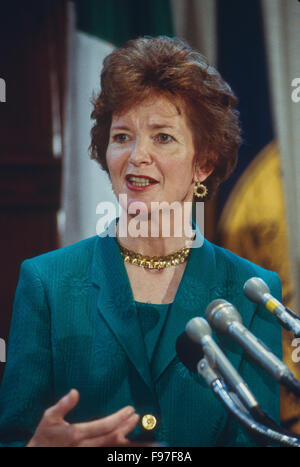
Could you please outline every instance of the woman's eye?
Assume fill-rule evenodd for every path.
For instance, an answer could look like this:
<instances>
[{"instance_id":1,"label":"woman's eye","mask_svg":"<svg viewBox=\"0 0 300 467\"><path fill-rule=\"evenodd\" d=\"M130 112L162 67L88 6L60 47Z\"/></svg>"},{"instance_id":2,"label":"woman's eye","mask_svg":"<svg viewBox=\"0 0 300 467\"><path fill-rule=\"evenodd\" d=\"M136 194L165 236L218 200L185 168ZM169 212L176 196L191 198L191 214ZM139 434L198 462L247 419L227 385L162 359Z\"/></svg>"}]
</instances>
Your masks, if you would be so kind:
<instances>
[{"instance_id":1,"label":"woman's eye","mask_svg":"<svg viewBox=\"0 0 300 467\"><path fill-rule=\"evenodd\" d=\"M124 133L121 133L113 135L112 140L113 138L113 142L122 143L126 143L129 139L129 135Z\"/></svg>"},{"instance_id":2,"label":"woman's eye","mask_svg":"<svg viewBox=\"0 0 300 467\"><path fill-rule=\"evenodd\" d=\"M163 133L160 133L156 135L155 138L156 141L162 144L166 144L174 141L174 139L171 135Z\"/></svg>"}]
</instances>

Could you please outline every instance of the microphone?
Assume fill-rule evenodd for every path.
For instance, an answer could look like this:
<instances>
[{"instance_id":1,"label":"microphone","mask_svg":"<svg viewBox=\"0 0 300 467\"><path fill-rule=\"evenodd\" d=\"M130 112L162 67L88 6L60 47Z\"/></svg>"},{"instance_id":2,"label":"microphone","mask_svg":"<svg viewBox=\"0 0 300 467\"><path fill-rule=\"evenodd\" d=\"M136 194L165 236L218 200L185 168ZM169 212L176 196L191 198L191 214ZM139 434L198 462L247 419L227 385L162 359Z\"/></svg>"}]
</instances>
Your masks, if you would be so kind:
<instances>
[{"instance_id":1,"label":"microphone","mask_svg":"<svg viewBox=\"0 0 300 467\"><path fill-rule=\"evenodd\" d=\"M245 294L248 299L258 304L261 304L267 308L271 312L275 315L278 321L284 328L293 332L296 337L300 337L300 320L298 316L291 310L287 308L282 304L275 298L270 294L270 290L268 286L261 278L257 277L253 277L246 281L243 289Z\"/></svg>"},{"instance_id":2,"label":"microphone","mask_svg":"<svg viewBox=\"0 0 300 467\"><path fill-rule=\"evenodd\" d=\"M176 352L181 362L192 372L198 372L197 367L200 360L204 357L204 353L201 345L191 340L188 336L186 332L184 332L180 335L179 335L176 341Z\"/></svg>"},{"instance_id":3,"label":"microphone","mask_svg":"<svg viewBox=\"0 0 300 467\"><path fill-rule=\"evenodd\" d=\"M200 345L202 349L202 354L197 355L204 355L212 368L217 368L225 380L233 390L235 390L242 401L249 410L257 409L260 406L244 381L235 369L211 336L212 331L206 320L200 317L196 317L189 321L186 326L186 335L192 342L198 346ZM194 366L190 360L189 365Z\"/></svg>"},{"instance_id":4,"label":"microphone","mask_svg":"<svg viewBox=\"0 0 300 467\"><path fill-rule=\"evenodd\" d=\"M300 383L294 377L287 366L275 355L271 351L264 343L255 336L242 324L242 320L240 315L234 306L230 303L222 299L218 299L210 303L206 310L206 318L210 324L215 330L233 337L260 366L270 373L274 379L292 389L295 394L300 395Z\"/></svg>"},{"instance_id":5,"label":"microphone","mask_svg":"<svg viewBox=\"0 0 300 467\"><path fill-rule=\"evenodd\" d=\"M228 393L227 387L224 382L214 370L210 365L205 356L201 345L195 342L190 339L186 332L184 332L176 339L176 352L180 360L190 371L201 374L204 378L207 383L216 394L220 398L220 392L224 392Z\"/></svg>"},{"instance_id":6,"label":"microphone","mask_svg":"<svg viewBox=\"0 0 300 467\"><path fill-rule=\"evenodd\" d=\"M258 407L258 412L255 408L250 411L250 416L241 402L234 393L229 393L225 383L215 372L208 360L204 355L202 345L190 338L186 331L176 339L176 351L179 358L184 365L191 371L201 374L204 379L213 391L216 396L237 419L251 432L259 436L263 439L276 442L284 446L300 447L300 443L298 438L290 436L290 434L282 433L281 428ZM198 320L203 318L194 318ZM267 422L267 426L263 425Z\"/></svg>"},{"instance_id":7,"label":"microphone","mask_svg":"<svg viewBox=\"0 0 300 467\"><path fill-rule=\"evenodd\" d=\"M211 366L208 360L205 356L201 345L191 340L187 333L183 332L176 340L176 353L180 360L190 371L195 372L201 375L209 386L213 391L219 400L225 404L227 408L232 411L232 405L236 405L236 410L239 410L246 414L249 413L235 393L229 392L224 380L215 372L215 368ZM250 409L250 413L258 421L266 420L259 411L256 406Z\"/></svg>"}]
</instances>

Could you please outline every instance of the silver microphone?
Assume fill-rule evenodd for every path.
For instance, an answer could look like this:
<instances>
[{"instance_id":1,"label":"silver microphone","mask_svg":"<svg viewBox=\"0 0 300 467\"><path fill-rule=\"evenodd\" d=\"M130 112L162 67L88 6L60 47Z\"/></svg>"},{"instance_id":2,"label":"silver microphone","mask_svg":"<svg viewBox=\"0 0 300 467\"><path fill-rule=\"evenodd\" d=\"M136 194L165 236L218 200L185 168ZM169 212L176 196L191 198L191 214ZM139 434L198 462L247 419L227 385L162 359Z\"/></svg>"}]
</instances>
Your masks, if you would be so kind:
<instances>
[{"instance_id":1,"label":"silver microphone","mask_svg":"<svg viewBox=\"0 0 300 467\"><path fill-rule=\"evenodd\" d=\"M253 335L242 323L241 316L233 305L225 300L219 299L210 303L206 310L206 317L212 328L219 332L230 336L242 346L251 357L255 360L278 381L284 382L286 378L289 378L293 376L287 366L260 340Z\"/></svg>"},{"instance_id":2,"label":"silver microphone","mask_svg":"<svg viewBox=\"0 0 300 467\"><path fill-rule=\"evenodd\" d=\"M295 313L288 309L282 304L274 297L270 294L270 290L268 286L261 278L257 277L253 277L246 281L243 289L245 294L248 299L258 304L262 305L275 315L280 324L285 328L293 332L296 337L300 337L300 320Z\"/></svg>"},{"instance_id":3,"label":"silver microphone","mask_svg":"<svg viewBox=\"0 0 300 467\"><path fill-rule=\"evenodd\" d=\"M179 336L176 342L176 348L178 356L184 365L192 371L196 371L202 375L217 397L236 418L251 432L255 433L266 440L279 443L280 445L287 446L300 447L300 439L281 432L281 427L276 426L273 421L262 411L248 389L250 396L250 401L248 392L244 393L241 387L245 384L225 356L211 337L211 329L207 322L202 318L194 318L187 323L186 331ZM215 371L215 367L229 379L229 384L233 385L248 408L249 413L235 394L228 392L226 385Z\"/></svg>"},{"instance_id":4,"label":"silver microphone","mask_svg":"<svg viewBox=\"0 0 300 467\"><path fill-rule=\"evenodd\" d=\"M246 384L242 378L235 369L211 336L212 331L208 323L204 318L197 317L192 319L187 323L185 331L189 338L196 343L201 344L204 355L212 368L217 368L229 386L234 390L235 390L243 402L249 410L258 406L258 403Z\"/></svg>"}]
</instances>

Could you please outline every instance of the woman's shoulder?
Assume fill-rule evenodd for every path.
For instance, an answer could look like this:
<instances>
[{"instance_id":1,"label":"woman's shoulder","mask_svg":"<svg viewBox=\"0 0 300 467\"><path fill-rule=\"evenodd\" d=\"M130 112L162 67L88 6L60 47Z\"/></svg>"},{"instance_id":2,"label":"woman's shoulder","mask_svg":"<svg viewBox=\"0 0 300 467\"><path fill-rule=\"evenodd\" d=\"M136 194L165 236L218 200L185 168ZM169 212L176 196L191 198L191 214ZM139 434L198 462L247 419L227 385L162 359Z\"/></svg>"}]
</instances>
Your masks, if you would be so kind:
<instances>
[{"instance_id":1,"label":"woman's shoulder","mask_svg":"<svg viewBox=\"0 0 300 467\"><path fill-rule=\"evenodd\" d=\"M216 268L218 272L225 276L227 280L238 282L243 284L251 277L261 277L271 288L275 287L277 292L281 293L281 282L278 274L270 269L256 264L245 258L238 255L231 251L220 246L205 240L212 250L213 251L216 264Z\"/></svg>"},{"instance_id":2,"label":"woman's shoulder","mask_svg":"<svg viewBox=\"0 0 300 467\"><path fill-rule=\"evenodd\" d=\"M22 267L30 267L44 274L50 273L56 270L64 271L77 269L83 271L90 267L90 266L94 252L96 242L99 237L97 235L92 237L82 240L70 245L59 248L25 260L22 264Z\"/></svg>"}]
</instances>

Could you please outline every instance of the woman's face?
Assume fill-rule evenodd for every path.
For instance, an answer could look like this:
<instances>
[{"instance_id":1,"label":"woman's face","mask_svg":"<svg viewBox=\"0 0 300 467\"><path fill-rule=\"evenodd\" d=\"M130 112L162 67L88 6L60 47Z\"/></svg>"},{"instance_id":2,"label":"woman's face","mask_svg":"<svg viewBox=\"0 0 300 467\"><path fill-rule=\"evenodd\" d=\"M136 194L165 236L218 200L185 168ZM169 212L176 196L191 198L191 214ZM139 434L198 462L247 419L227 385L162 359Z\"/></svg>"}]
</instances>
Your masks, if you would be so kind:
<instances>
[{"instance_id":1,"label":"woman's face","mask_svg":"<svg viewBox=\"0 0 300 467\"><path fill-rule=\"evenodd\" d=\"M171 204L175 201L182 203L193 200L193 189L195 180L204 180L207 175L202 172L195 173L193 136L182 105L179 112L177 107L167 97L155 95L120 115L113 115L106 157L111 180L116 195L127 194L127 209L133 201L141 201L145 203L149 212L151 212L151 202L166 202Z\"/></svg>"}]
</instances>

